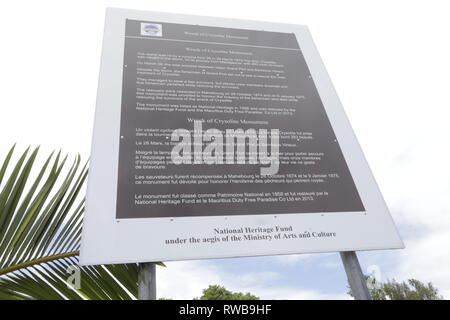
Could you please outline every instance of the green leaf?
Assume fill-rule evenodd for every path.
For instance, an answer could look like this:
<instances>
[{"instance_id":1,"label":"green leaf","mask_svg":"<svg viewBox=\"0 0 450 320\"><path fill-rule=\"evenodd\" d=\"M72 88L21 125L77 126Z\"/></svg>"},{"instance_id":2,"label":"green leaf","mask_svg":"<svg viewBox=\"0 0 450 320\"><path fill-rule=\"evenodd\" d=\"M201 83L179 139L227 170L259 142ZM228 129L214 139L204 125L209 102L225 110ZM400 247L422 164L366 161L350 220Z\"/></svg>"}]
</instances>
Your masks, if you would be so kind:
<instances>
[{"instance_id":1,"label":"green leaf","mask_svg":"<svg viewBox=\"0 0 450 320\"><path fill-rule=\"evenodd\" d=\"M0 170L0 186L7 168L11 157L15 148L15 143L8 153L6 157Z\"/></svg>"},{"instance_id":2,"label":"green leaf","mask_svg":"<svg viewBox=\"0 0 450 320\"><path fill-rule=\"evenodd\" d=\"M28 156L29 147L22 154L7 177L6 172L12 158L15 145L8 153L0 169L0 182L6 177L6 183L0 188L0 299L26 300L31 299L50 299L54 300L69 299L137 299L138 264L126 264L98 266L79 266L78 259L84 210L84 196L82 192L88 173L87 163L81 167L81 156L76 156L71 165L66 167L67 156L61 159L61 152L51 153L40 167L37 174L29 186L39 149L38 147ZM81 288L68 286L66 281L74 270L79 270ZM162 262L155 263L164 266Z\"/></svg>"}]
</instances>

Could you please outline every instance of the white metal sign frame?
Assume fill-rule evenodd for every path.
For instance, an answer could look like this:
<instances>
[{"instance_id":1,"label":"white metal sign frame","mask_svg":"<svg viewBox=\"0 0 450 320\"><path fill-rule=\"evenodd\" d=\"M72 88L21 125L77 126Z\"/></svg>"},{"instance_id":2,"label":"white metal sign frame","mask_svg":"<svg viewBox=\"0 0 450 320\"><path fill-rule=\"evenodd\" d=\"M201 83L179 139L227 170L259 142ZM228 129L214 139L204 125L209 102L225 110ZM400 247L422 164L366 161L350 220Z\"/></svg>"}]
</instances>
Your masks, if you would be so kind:
<instances>
[{"instance_id":1,"label":"white metal sign frame","mask_svg":"<svg viewBox=\"0 0 450 320\"><path fill-rule=\"evenodd\" d=\"M359 144L306 26L219 18L117 9L107 9L102 54L87 193L86 208L83 230L80 263L84 265L199 259L248 256L347 251L404 248L404 246ZM362 212L345 212L266 215L245 215L198 217L123 219L116 219L116 205L118 166L125 23L127 19L269 31L291 33L295 34L312 76L366 211ZM292 226L297 232L335 232L337 237L294 240L278 240L269 245L264 241L171 245L164 245L164 239L181 239L211 237L213 228L262 227L287 226Z\"/></svg>"}]
</instances>

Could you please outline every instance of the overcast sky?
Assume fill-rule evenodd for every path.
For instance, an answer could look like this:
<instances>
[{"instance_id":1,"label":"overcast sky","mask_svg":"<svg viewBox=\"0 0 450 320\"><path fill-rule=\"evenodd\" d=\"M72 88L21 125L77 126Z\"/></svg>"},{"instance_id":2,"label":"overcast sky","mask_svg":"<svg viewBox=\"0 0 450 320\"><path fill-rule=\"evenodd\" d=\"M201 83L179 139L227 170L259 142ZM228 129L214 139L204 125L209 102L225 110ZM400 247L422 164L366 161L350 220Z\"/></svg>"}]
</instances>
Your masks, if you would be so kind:
<instances>
[{"instance_id":1,"label":"overcast sky","mask_svg":"<svg viewBox=\"0 0 450 320\"><path fill-rule=\"evenodd\" d=\"M382 0L370 1L322 0L300 1L234 1L182 1L108 1L104 0L86 1L24 1L17 0L0 3L0 159L15 141L21 150L30 145L42 145L41 160L48 151L61 148L70 154L80 153L85 159L89 156L104 22L105 8L112 7L290 23L308 25L319 51L405 243L407 249L358 253L365 272L378 270L382 280L394 278L400 280L413 277L423 281L432 281L446 298L450 298L450 200L450 152L449 148L450 86L450 4L446 1ZM167 263L168 268L158 268L158 296L177 298L190 298L201 295L201 290L211 284L221 284L232 290L249 291L264 298L290 299L345 298L347 289L344 271L337 253L306 255L212 260Z\"/></svg>"}]
</instances>

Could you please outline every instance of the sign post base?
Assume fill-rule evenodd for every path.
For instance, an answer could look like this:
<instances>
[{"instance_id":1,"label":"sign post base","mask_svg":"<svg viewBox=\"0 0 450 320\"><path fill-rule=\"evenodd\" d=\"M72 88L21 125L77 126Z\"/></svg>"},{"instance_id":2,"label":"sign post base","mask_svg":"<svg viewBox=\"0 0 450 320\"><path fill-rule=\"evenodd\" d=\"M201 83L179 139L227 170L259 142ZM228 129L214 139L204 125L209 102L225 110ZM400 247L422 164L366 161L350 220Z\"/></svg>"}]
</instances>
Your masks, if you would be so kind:
<instances>
[{"instance_id":1,"label":"sign post base","mask_svg":"<svg viewBox=\"0 0 450 320\"><path fill-rule=\"evenodd\" d=\"M140 263L139 266L138 290L138 300L156 300L156 269L154 263Z\"/></svg>"},{"instance_id":2,"label":"sign post base","mask_svg":"<svg viewBox=\"0 0 450 320\"><path fill-rule=\"evenodd\" d=\"M366 280L363 274L355 251L347 251L345 252L340 252L340 254L347 276L349 284L355 300L372 300L367 286Z\"/></svg>"}]
</instances>

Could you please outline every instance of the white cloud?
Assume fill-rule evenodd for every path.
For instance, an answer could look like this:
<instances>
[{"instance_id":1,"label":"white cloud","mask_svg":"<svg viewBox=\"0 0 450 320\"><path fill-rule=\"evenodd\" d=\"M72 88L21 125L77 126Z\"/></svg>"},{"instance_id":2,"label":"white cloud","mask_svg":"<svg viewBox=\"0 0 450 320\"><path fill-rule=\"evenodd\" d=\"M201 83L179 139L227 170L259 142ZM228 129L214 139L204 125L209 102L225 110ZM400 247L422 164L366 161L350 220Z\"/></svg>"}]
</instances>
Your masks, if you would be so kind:
<instances>
[{"instance_id":1,"label":"white cloud","mask_svg":"<svg viewBox=\"0 0 450 320\"><path fill-rule=\"evenodd\" d=\"M348 300L352 298L344 292L336 294L328 293L322 291L316 290L303 290L290 287L285 287L258 288L253 289L252 293L265 299L286 300Z\"/></svg>"},{"instance_id":2,"label":"white cloud","mask_svg":"<svg viewBox=\"0 0 450 320\"><path fill-rule=\"evenodd\" d=\"M392 270L388 271L392 278L400 279L415 278L425 282L432 281L439 289L446 298L450 298L450 277L447 271L450 266L450 251L447 247L450 243L450 203L448 199L450 192L450 170L446 169L450 159L450 148L442 148L447 143L448 133L440 132L444 126L441 119L436 119L435 123L438 128L429 128L425 136L415 139L414 143L405 147L399 147L397 158L391 157L393 160L389 166L384 167L380 182L388 204L404 235L406 249L397 251L395 255L391 254L389 256L395 263Z\"/></svg>"},{"instance_id":3,"label":"white cloud","mask_svg":"<svg viewBox=\"0 0 450 320\"><path fill-rule=\"evenodd\" d=\"M446 298L450 298L450 279L449 275L450 257L448 245L450 244L450 234L447 229L434 229L424 236L417 239L411 238L406 244L408 248L399 254L399 261L397 266L394 270L395 278L405 280L410 278L414 278L426 283L431 282L435 285Z\"/></svg>"},{"instance_id":4,"label":"white cloud","mask_svg":"<svg viewBox=\"0 0 450 320\"><path fill-rule=\"evenodd\" d=\"M263 299L298 299L302 300L309 299L349 299L348 295L344 292L336 294L332 294L316 290L305 289L300 287L281 285L276 284L283 276L280 272L268 271L258 272L244 271L240 273L233 273L227 272L207 261L184 261L182 262L171 262L167 263L167 268L157 267L157 293L158 297L162 297L176 299L191 299L202 295L202 290L206 288L210 285L221 285L229 290L239 292L249 292Z\"/></svg>"},{"instance_id":5,"label":"white cloud","mask_svg":"<svg viewBox=\"0 0 450 320\"><path fill-rule=\"evenodd\" d=\"M157 267L157 293L158 297L162 297L176 299L191 299L202 295L202 290L213 284L218 284L222 283L222 278L218 270L214 267L202 261L191 261L187 262L170 262L166 263L167 267L165 268Z\"/></svg>"}]
</instances>

